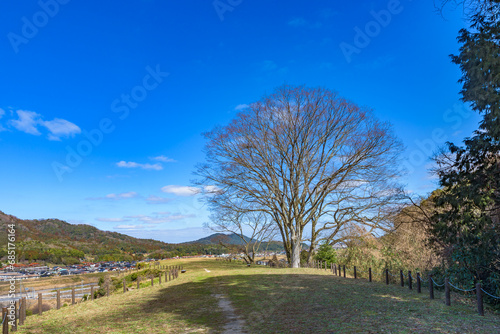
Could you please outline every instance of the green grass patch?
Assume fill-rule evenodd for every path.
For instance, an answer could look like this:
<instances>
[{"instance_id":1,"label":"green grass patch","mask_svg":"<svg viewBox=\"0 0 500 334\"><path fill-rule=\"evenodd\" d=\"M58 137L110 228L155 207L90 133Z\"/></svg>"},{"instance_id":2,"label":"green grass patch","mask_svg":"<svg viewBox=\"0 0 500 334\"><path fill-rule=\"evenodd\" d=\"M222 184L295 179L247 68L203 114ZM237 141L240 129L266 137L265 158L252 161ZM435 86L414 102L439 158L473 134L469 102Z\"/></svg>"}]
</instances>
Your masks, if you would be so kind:
<instances>
[{"instance_id":1,"label":"green grass patch","mask_svg":"<svg viewBox=\"0 0 500 334\"><path fill-rule=\"evenodd\" d=\"M398 286L334 276L324 270L306 269L279 269L256 266L247 267L241 264L192 259L174 262L170 261L162 263L170 265L181 263L188 272L173 281L159 285L157 278L153 288L145 286L140 289L61 309L47 312L43 315L29 317L25 326L19 329L20 333L221 333L227 321L214 294L220 294L228 297L237 315L245 321L245 330L249 333L472 333L500 333L500 317L489 310L485 317L478 316L472 304L452 300L453 306L446 307L442 292L436 292L436 300L430 300L425 289L422 294Z\"/></svg>"}]
</instances>

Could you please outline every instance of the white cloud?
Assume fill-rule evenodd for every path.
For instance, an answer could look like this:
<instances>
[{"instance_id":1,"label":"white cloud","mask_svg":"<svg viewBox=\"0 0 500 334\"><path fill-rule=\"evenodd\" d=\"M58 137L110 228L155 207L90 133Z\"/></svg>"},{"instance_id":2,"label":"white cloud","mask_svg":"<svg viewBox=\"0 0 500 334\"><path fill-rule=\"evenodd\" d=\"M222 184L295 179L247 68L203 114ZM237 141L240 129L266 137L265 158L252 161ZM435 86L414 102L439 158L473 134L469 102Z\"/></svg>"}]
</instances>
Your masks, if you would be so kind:
<instances>
[{"instance_id":1,"label":"white cloud","mask_svg":"<svg viewBox=\"0 0 500 334\"><path fill-rule=\"evenodd\" d=\"M51 140L60 141L62 137L71 137L81 133L81 129L75 124L64 119L56 118L50 121L44 121L41 115L35 112L24 110L17 110L16 112L18 119L9 120L9 124L16 129L23 132L34 135L42 135L38 126L45 127L48 131L47 139ZM0 117L6 112L1 108Z\"/></svg>"},{"instance_id":2,"label":"white cloud","mask_svg":"<svg viewBox=\"0 0 500 334\"><path fill-rule=\"evenodd\" d=\"M96 218L97 221L104 222L124 222L128 221L128 220L121 218Z\"/></svg>"},{"instance_id":3,"label":"white cloud","mask_svg":"<svg viewBox=\"0 0 500 334\"><path fill-rule=\"evenodd\" d=\"M86 199L93 200L107 200L105 199L115 200L128 199L138 197L138 194L135 192L124 192L126 193L121 193L117 194L113 193L109 194L104 197L98 197L88 198Z\"/></svg>"},{"instance_id":4,"label":"white cloud","mask_svg":"<svg viewBox=\"0 0 500 334\"><path fill-rule=\"evenodd\" d=\"M125 199L137 197L139 195L135 192L125 192L127 193L114 194L114 193L106 195L106 198L115 199Z\"/></svg>"},{"instance_id":5,"label":"white cloud","mask_svg":"<svg viewBox=\"0 0 500 334\"><path fill-rule=\"evenodd\" d=\"M184 214L174 213L176 214L163 215L155 216L141 215L127 216L123 218L129 219L133 219L137 222L144 224L156 224L167 223L175 221L182 220L188 218L194 218L197 216L193 214Z\"/></svg>"},{"instance_id":6,"label":"white cloud","mask_svg":"<svg viewBox=\"0 0 500 334\"><path fill-rule=\"evenodd\" d=\"M245 109L249 107L249 105L245 104L241 104L237 105L234 109L234 110L239 111Z\"/></svg>"},{"instance_id":7,"label":"white cloud","mask_svg":"<svg viewBox=\"0 0 500 334\"><path fill-rule=\"evenodd\" d=\"M151 195L145 200L149 203L147 204L162 204L167 203L173 200L169 198L167 198Z\"/></svg>"},{"instance_id":8,"label":"white cloud","mask_svg":"<svg viewBox=\"0 0 500 334\"><path fill-rule=\"evenodd\" d=\"M208 185L210 186L205 186L204 189L206 192L211 193L216 193L222 190L218 187L213 185Z\"/></svg>"},{"instance_id":9,"label":"white cloud","mask_svg":"<svg viewBox=\"0 0 500 334\"><path fill-rule=\"evenodd\" d=\"M122 229L133 230L146 228L144 226L140 225L127 225L123 224L125 225L118 225L113 228L116 229Z\"/></svg>"},{"instance_id":10,"label":"white cloud","mask_svg":"<svg viewBox=\"0 0 500 334\"><path fill-rule=\"evenodd\" d=\"M160 156L149 158L152 160L164 162L177 162L176 160L169 158L163 155L160 155Z\"/></svg>"},{"instance_id":11,"label":"white cloud","mask_svg":"<svg viewBox=\"0 0 500 334\"><path fill-rule=\"evenodd\" d=\"M169 185L162 187L161 190L166 193L169 193L174 194L178 196L192 196L197 194L200 193L200 189L195 187L184 186L172 185Z\"/></svg>"},{"instance_id":12,"label":"white cloud","mask_svg":"<svg viewBox=\"0 0 500 334\"><path fill-rule=\"evenodd\" d=\"M162 165L158 163L154 164L142 164L134 162L131 162L121 161L115 164L121 168L139 168L147 170L162 170L163 166Z\"/></svg>"},{"instance_id":13,"label":"white cloud","mask_svg":"<svg viewBox=\"0 0 500 334\"><path fill-rule=\"evenodd\" d=\"M1 108L0 109L0 118L3 118L1 117L5 114L5 110Z\"/></svg>"},{"instance_id":14,"label":"white cloud","mask_svg":"<svg viewBox=\"0 0 500 334\"><path fill-rule=\"evenodd\" d=\"M81 129L75 124L63 119L56 118L51 121L42 121L39 123L50 131L49 137L48 135L49 140L53 140L60 141L60 137L73 137L77 134L81 134Z\"/></svg>"},{"instance_id":15,"label":"white cloud","mask_svg":"<svg viewBox=\"0 0 500 334\"><path fill-rule=\"evenodd\" d=\"M155 212L152 214L163 215L167 215L171 213L167 211L163 211L161 212Z\"/></svg>"},{"instance_id":16,"label":"white cloud","mask_svg":"<svg viewBox=\"0 0 500 334\"><path fill-rule=\"evenodd\" d=\"M37 128L38 123L40 118L40 114L30 111L21 110L17 110L16 112L18 116L18 120L11 120L10 123L13 127L20 131L30 134L35 135L41 135Z\"/></svg>"}]
</instances>

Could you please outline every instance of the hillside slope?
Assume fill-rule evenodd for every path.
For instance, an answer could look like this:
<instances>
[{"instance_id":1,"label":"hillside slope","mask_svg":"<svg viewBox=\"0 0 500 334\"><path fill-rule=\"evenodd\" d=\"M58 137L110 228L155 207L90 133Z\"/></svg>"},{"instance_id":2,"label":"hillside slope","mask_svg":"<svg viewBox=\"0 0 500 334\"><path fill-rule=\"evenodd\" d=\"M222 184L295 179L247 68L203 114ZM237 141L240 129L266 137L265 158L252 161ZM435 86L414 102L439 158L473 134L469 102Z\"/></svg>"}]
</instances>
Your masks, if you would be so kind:
<instances>
[{"instance_id":1,"label":"hillside slope","mask_svg":"<svg viewBox=\"0 0 500 334\"><path fill-rule=\"evenodd\" d=\"M140 257L141 254L150 254L154 257L165 257L181 255L202 254L211 252L215 254L223 252L222 246L194 244L188 245L171 244L151 239L141 239L115 232L103 231L89 225L81 224L70 224L64 221L57 219L23 220L0 211L0 235L7 235L8 224L15 224L16 236L16 251L19 260L48 261L54 263L77 263L79 258L87 257L97 260L129 260ZM0 238L0 258L6 254L7 238Z\"/></svg>"}]
</instances>

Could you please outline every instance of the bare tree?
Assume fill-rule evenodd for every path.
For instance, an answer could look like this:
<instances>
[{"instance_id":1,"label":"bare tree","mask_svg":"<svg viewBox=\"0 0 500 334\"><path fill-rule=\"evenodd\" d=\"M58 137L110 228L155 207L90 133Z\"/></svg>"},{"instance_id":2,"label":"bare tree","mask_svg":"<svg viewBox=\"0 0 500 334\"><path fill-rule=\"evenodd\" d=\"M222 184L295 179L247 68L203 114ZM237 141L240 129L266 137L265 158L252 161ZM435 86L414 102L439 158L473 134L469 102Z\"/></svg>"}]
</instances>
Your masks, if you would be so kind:
<instances>
[{"instance_id":1,"label":"bare tree","mask_svg":"<svg viewBox=\"0 0 500 334\"><path fill-rule=\"evenodd\" d=\"M229 233L237 235L241 239L241 243L237 248L243 255L245 262L249 264L254 262L255 258L255 254L259 252L262 243L269 244L277 235L277 227L275 223L269 220L269 216L262 212L248 209L243 211L237 206L228 206L229 200L222 204L218 204L219 197L215 196L210 198L213 213L211 216L211 223L207 223L205 226L216 232L223 233ZM229 248L232 247L223 241L220 244Z\"/></svg>"},{"instance_id":2,"label":"bare tree","mask_svg":"<svg viewBox=\"0 0 500 334\"><path fill-rule=\"evenodd\" d=\"M466 18L471 19L475 14L482 13L487 13L492 11L494 7L491 5L500 2L497 0L434 0L434 6L437 12L444 16L443 14L445 7L452 7L452 9L461 8Z\"/></svg>"},{"instance_id":3,"label":"bare tree","mask_svg":"<svg viewBox=\"0 0 500 334\"><path fill-rule=\"evenodd\" d=\"M310 245L315 245L322 238L333 240L346 221L368 226L373 229L382 228L383 219L373 219L374 215L381 217L383 205L390 203L397 191L393 183L398 173L397 163L401 145L392 133L390 125L376 120L371 111L360 107L338 96L335 92L321 88L292 87L286 85L279 88L272 94L251 105L239 114L229 125L216 128L206 134L206 162L199 165L196 174L202 178L197 183L205 189L209 186L216 186L231 202L230 206L237 211L254 210L264 213L278 226L289 261L294 268L300 266L300 254L306 226L311 226Z\"/></svg>"}]
</instances>

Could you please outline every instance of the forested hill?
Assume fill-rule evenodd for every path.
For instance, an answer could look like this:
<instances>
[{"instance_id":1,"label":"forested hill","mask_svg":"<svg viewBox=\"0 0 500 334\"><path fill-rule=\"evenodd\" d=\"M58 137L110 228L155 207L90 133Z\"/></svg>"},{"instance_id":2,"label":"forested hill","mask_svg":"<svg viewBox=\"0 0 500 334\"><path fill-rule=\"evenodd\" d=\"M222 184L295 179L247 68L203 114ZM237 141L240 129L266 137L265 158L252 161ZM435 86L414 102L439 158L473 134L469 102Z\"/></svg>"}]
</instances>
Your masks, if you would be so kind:
<instances>
[{"instance_id":1,"label":"forested hill","mask_svg":"<svg viewBox=\"0 0 500 334\"><path fill-rule=\"evenodd\" d=\"M187 242L188 243L212 244L218 244L221 242L225 244L236 245L240 245L244 244L240 237L236 234L235 233L231 234L216 233L207 237L199 239L195 241ZM249 240L249 237L245 237L246 240ZM258 240L253 240L251 241L255 242Z\"/></svg>"},{"instance_id":2,"label":"forested hill","mask_svg":"<svg viewBox=\"0 0 500 334\"><path fill-rule=\"evenodd\" d=\"M198 243L186 244L170 244L150 239L140 239L115 232L103 231L89 225L81 224L70 224L64 221L57 219L23 220L11 215L6 214L0 211L0 235L7 235L8 224L15 224L16 246L16 252L20 260L47 261L54 263L77 263L78 259L86 257L95 260L125 260L140 259L144 253L155 258L199 254L215 254L225 252L224 248L219 245L203 245ZM0 238L0 258L6 255L7 238Z\"/></svg>"},{"instance_id":3,"label":"forested hill","mask_svg":"<svg viewBox=\"0 0 500 334\"><path fill-rule=\"evenodd\" d=\"M207 237L199 239L198 240L186 243L184 244L195 244L218 245L222 244L225 245L230 245L241 246L245 244L238 234L234 233L230 234L216 233ZM279 251L283 251L284 249L283 243L279 241L271 241L270 243L262 242L260 245L259 251L273 251L271 252ZM258 242L257 240L253 239L249 242ZM248 237L244 236L247 241L251 239ZM306 247L305 243L303 246Z\"/></svg>"}]
</instances>

